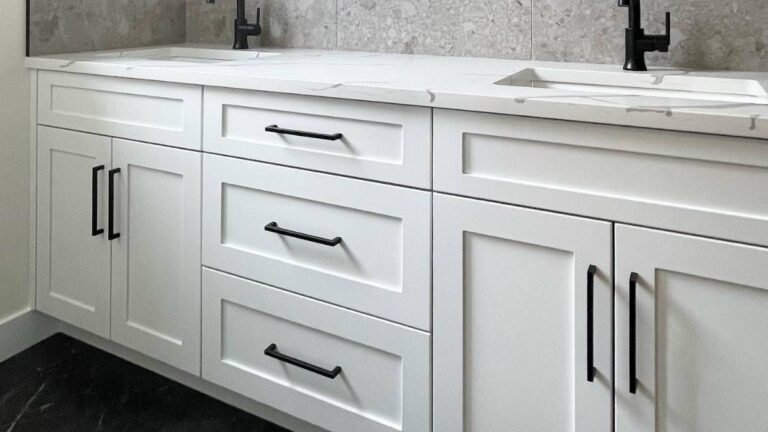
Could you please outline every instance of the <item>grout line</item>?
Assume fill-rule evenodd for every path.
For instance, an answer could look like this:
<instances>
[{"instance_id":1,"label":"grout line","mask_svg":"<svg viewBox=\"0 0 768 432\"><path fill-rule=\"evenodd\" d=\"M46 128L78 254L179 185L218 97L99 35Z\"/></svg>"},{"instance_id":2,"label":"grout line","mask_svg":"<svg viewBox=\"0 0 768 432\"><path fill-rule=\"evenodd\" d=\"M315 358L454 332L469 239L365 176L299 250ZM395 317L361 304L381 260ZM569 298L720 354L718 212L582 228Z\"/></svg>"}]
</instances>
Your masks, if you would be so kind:
<instances>
[{"instance_id":1,"label":"grout line","mask_svg":"<svg viewBox=\"0 0 768 432\"><path fill-rule=\"evenodd\" d=\"M338 49L340 44L339 41L340 37L339 30L339 12L340 14L339 5L339 0L335 0L335 18L336 22L335 27L335 38L334 49Z\"/></svg>"},{"instance_id":2,"label":"grout line","mask_svg":"<svg viewBox=\"0 0 768 432\"><path fill-rule=\"evenodd\" d=\"M530 59L533 60L535 59L535 46L534 39L535 35L534 26L534 16L535 18L534 9L534 4L536 0L530 0L531 2L530 7L531 11L530 28L530 35L531 33L530 42L531 46L530 47Z\"/></svg>"}]
</instances>

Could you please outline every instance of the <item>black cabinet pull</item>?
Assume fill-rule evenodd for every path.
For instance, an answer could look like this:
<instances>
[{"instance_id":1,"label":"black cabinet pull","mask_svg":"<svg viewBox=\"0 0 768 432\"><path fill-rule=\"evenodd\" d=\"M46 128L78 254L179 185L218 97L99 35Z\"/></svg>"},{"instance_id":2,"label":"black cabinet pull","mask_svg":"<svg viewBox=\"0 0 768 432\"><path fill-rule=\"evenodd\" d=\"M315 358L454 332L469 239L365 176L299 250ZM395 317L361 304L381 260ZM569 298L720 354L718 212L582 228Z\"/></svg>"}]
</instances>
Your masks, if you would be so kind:
<instances>
[{"instance_id":1,"label":"black cabinet pull","mask_svg":"<svg viewBox=\"0 0 768 432\"><path fill-rule=\"evenodd\" d=\"M267 356L292 365L308 371L312 372L330 379L335 379L342 371L342 366L336 366L333 370L328 370L278 352L277 345L273 343L263 352Z\"/></svg>"},{"instance_id":2,"label":"black cabinet pull","mask_svg":"<svg viewBox=\"0 0 768 432\"><path fill-rule=\"evenodd\" d=\"M343 137L343 133L326 134L311 132L281 128L277 125L272 125L265 128L266 132L310 138L318 139L322 140L333 141L341 140Z\"/></svg>"},{"instance_id":3,"label":"black cabinet pull","mask_svg":"<svg viewBox=\"0 0 768 432\"><path fill-rule=\"evenodd\" d=\"M341 237L336 237L332 239L328 239L311 235L289 230L279 227L277 222L271 222L264 227L266 231L311 242L333 247L338 245L343 242Z\"/></svg>"},{"instance_id":4,"label":"black cabinet pull","mask_svg":"<svg viewBox=\"0 0 768 432\"><path fill-rule=\"evenodd\" d=\"M629 388L631 394L636 394L638 385L636 365L636 294L637 282L639 278L638 274L633 272L630 276L629 285Z\"/></svg>"},{"instance_id":5,"label":"black cabinet pull","mask_svg":"<svg viewBox=\"0 0 768 432\"><path fill-rule=\"evenodd\" d=\"M587 274L587 382L593 382L596 375L596 369L594 366L594 278L598 268L594 265L590 265Z\"/></svg>"},{"instance_id":6,"label":"black cabinet pull","mask_svg":"<svg viewBox=\"0 0 768 432\"><path fill-rule=\"evenodd\" d=\"M121 168L116 168L109 171L109 188L108 207L109 205L108 214L108 238L110 241L116 239L120 237L120 233L115 233L114 220L114 215L115 209L114 200L115 190L114 192L115 181L114 183L115 176L121 172Z\"/></svg>"},{"instance_id":7,"label":"black cabinet pull","mask_svg":"<svg viewBox=\"0 0 768 432\"><path fill-rule=\"evenodd\" d=\"M105 169L104 165L93 167L92 172L92 210L91 214L92 218L92 236L96 236L100 235L104 233L104 228L98 228L98 183L99 173Z\"/></svg>"}]
</instances>

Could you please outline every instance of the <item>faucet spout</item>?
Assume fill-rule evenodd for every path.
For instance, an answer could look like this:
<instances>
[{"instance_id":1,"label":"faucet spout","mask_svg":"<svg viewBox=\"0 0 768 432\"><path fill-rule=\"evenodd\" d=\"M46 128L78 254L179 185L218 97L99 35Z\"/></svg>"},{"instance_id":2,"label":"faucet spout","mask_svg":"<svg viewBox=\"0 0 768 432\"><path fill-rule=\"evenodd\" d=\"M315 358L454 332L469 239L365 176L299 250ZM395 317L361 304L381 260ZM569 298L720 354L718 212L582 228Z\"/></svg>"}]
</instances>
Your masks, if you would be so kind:
<instances>
[{"instance_id":1,"label":"faucet spout","mask_svg":"<svg viewBox=\"0 0 768 432\"><path fill-rule=\"evenodd\" d=\"M236 18L234 24L234 40L233 49L239 50L244 49L249 49L248 38L250 36L258 36L263 32L260 23L260 8L257 9L257 18L255 24L250 24L246 18L245 4L245 0L237 0L236 3L237 9Z\"/></svg>"},{"instance_id":2,"label":"faucet spout","mask_svg":"<svg viewBox=\"0 0 768 432\"><path fill-rule=\"evenodd\" d=\"M671 15L668 11L666 14L666 33L663 35L645 35L641 20L641 0L618 0L618 6L629 8L628 15L628 26L625 31L626 57L624 69L630 71L647 71L645 59L645 53L655 51L664 52L668 52L671 41L670 30Z\"/></svg>"}]
</instances>

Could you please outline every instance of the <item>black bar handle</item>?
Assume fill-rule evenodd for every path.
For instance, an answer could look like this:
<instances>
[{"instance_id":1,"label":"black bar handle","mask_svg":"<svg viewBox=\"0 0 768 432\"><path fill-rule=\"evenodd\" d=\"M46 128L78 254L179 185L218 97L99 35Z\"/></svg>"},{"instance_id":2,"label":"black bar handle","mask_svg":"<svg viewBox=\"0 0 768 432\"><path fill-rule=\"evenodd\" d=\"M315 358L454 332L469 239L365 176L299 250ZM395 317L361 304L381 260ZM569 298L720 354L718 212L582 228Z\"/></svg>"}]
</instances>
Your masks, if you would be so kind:
<instances>
[{"instance_id":1,"label":"black bar handle","mask_svg":"<svg viewBox=\"0 0 768 432\"><path fill-rule=\"evenodd\" d=\"M110 241L116 239L120 237L120 233L115 233L114 221L114 217L115 209L114 200L115 190L114 192L115 181L114 183L115 176L121 172L121 168L116 168L109 171L109 195L108 199L109 203L108 216L108 238Z\"/></svg>"},{"instance_id":2,"label":"black bar handle","mask_svg":"<svg viewBox=\"0 0 768 432\"><path fill-rule=\"evenodd\" d=\"M594 366L594 280L597 269L596 265L591 265L588 267L587 278L587 382L593 382L596 375L596 369Z\"/></svg>"},{"instance_id":3,"label":"black bar handle","mask_svg":"<svg viewBox=\"0 0 768 432\"><path fill-rule=\"evenodd\" d=\"M105 169L104 165L93 167L92 172L92 210L91 214L92 218L92 236L96 236L100 235L104 233L104 228L98 228L98 185L99 173Z\"/></svg>"},{"instance_id":4,"label":"black bar handle","mask_svg":"<svg viewBox=\"0 0 768 432\"><path fill-rule=\"evenodd\" d=\"M315 236L285 229L278 226L277 222L272 222L263 227L266 231L311 242L333 247L339 245L343 241L341 237L337 237L330 239Z\"/></svg>"},{"instance_id":5,"label":"black bar handle","mask_svg":"<svg viewBox=\"0 0 768 432\"><path fill-rule=\"evenodd\" d=\"M265 128L266 132L310 138L318 139L322 140L333 141L341 140L343 137L343 133L326 134L311 132L281 128L277 125L272 125Z\"/></svg>"},{"instance_id":6,"label":"black bar handle","mask_svg":"<svg viewBox=\"0 0 768 432\"><path fill-rule=\"evenodd\" d=\"M267 356L292 365L308 371L312 372L330 379L335 379L342 371L342 366L336 366L333 370L328 370L278 352L277 345L273 343L263 352Z\"/></svg>"},{"instance_id":7,"label":"black bar handle","mask_svg":"<svg viewBox=\"0 0 768 432\"><path fill-rule=\"evenodd\" d=\"M631 394L636 394L638 385L636 365L636 296L637 282L639 278L638 274L633 272L630 276L629 285L629 388Z\"/></svg>"}]
</instances>

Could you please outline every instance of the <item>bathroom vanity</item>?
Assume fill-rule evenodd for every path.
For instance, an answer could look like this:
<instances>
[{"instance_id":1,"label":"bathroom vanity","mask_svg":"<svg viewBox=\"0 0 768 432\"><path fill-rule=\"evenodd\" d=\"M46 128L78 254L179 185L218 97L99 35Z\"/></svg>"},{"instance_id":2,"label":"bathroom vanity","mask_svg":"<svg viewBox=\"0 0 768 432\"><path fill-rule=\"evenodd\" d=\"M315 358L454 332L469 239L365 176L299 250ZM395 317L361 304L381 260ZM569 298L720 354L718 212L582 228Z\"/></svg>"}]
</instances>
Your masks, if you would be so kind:
<instances>
[{"instance_id":1,"label":"bathroom vanity","mask_svg":"<svg viewBox=\"0 0 768 432\"><path fill-rule=\"evenodd\" d=\"M39 311L333 432L670 431L763 431L768 423L768 95L768 75L687 73L683 71L620 72L620 67L303 50L260 53L168 46L156 49L29 58L34 84L33 195L36 306Z\"/></svg>"}]
</instances>

